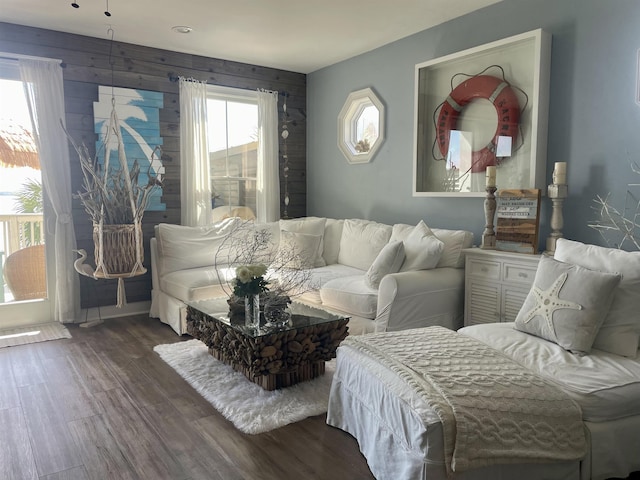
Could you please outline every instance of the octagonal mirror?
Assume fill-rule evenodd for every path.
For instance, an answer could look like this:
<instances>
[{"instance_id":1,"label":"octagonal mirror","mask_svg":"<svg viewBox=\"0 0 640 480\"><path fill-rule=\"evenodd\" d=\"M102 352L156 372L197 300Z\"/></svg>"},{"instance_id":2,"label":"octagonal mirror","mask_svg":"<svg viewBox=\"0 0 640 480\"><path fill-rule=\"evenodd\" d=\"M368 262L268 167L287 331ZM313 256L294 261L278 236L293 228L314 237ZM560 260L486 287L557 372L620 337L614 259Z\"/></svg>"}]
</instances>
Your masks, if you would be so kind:
<instances>
[{"instance_id":1,"label":"octagonal mirror","mask_svg":"<svg viewBox=\"0 0 640 480\"><path fill-rule=\"evenodd\" d=\"M384 140L384 106L370 87L349 94L338 116L338 146L349 163L365 163L370 162Z\"/></svg>"}]
</instances>

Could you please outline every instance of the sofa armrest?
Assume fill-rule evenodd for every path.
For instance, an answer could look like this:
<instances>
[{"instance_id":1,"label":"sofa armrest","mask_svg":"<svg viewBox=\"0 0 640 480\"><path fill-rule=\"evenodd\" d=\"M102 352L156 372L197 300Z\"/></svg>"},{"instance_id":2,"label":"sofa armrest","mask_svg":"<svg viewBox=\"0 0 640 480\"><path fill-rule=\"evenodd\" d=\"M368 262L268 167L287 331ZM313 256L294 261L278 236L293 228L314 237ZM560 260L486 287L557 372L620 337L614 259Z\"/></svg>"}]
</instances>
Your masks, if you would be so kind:
<instances>
[{"instance_id":1,"label":"sofa armrest","mask_svg":"<svg viewBox=\"0 0 640 480\"><path fill-rule=\"evenodd\" d=\"M375 331L396 331L435 325L439 325L456 330L462 326L463 320L464 298L464 269L446 267L426 270L403 272L386 275L382 280L379 288Z\"/></svg>"}]
</instances>

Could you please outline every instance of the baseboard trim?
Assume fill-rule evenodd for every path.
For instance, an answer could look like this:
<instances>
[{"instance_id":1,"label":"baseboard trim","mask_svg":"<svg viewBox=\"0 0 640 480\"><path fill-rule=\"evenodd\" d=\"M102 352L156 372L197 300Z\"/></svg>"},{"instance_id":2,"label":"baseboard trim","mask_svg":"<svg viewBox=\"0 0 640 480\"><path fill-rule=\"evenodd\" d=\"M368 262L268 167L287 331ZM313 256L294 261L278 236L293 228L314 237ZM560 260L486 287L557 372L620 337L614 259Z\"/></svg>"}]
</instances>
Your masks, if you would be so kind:
<instances>
[{"instance_id":1,"label":"baseboard trim","mask_svg":"<svg viewBox=\"0 0 640 480\"><path fill-rule=\"evenodd\" d=\"M81 314L82 321L79 323L94 322L111 318L116 318L140 314L149 314L151 303L150 301L146 301L142 302L138 302L128 303L122 307L119 308L114 305L98 307L93 307L86 309L82 309Z\"/></svg>"}]
</instances>

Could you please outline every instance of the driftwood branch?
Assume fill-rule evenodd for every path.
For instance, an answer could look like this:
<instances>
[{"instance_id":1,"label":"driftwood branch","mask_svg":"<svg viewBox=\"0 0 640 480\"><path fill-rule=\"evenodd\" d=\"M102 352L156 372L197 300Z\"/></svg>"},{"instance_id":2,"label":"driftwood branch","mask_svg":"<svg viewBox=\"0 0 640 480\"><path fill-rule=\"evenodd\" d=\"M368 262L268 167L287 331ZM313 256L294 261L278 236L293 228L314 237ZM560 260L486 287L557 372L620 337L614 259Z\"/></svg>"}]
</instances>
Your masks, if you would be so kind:
<instances>
[{"instance_id":1,"label":"driftwood branch","mask_svg":"<svg viewBox=\"0 0 640 480\"><path fill-rule=\"evenodd\" d=\"M137 221L141 221L149 201L149 196L154 189L162 184L156 175L152 175L151 167L147 172L150 181L145 185L139 185L140 166L136 160L130 170L121 165L117 167L110 165L103 166L98 160L98 156L92 158L85 144L77 144L63 125L64 132L78 155L83 176L82 189L74 196L79 199L94 224L131 224ZM159 146L152 152L152 158L158 152Z\"/></svg>"}]
</instances>

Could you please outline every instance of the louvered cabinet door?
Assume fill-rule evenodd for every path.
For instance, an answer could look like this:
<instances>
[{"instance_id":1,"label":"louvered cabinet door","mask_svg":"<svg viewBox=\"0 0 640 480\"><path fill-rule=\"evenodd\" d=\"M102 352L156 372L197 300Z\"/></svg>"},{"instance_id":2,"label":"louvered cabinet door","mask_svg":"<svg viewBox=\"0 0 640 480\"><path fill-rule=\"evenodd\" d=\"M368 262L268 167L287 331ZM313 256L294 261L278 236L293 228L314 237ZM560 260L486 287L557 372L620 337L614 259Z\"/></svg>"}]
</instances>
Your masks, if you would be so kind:
<instances>
[{"instance_id":1,"label":"louvered cabinet door","mask_svg":"<svg viewBox=\"0 0 640 480\"><path fill-rule=\"evenodd\" d=\"M529 292L529 289L524 290L521 288L508 285L502 285L501 306L501 317L499 321L504 322L514 322L519 311Z\"/></svg>"},{"instance_id":2,"label":"louvered cabinet door","mask_svg":"<svg viewBox=\"0 0 640 480\"><path fill-rule=\"evenodd\" d=\"M487 284L483 282L470 280L466 285L465 320L465 326L474 324L500 322L501 291L499 284ZM467 304L472 307L467 309Z\"/></svg>"},{"instance_id":3,"label":"louvered cabinet door","mask_svg":"<svg viewBox=\"0 0 640 480\"><path fill-rule=\"evenodd\" d=\"M498 322L513 322L517 315L533 283L540 256L473 248L465 250L465 326L474 324Z\"/></svg>"}]
</instances>

